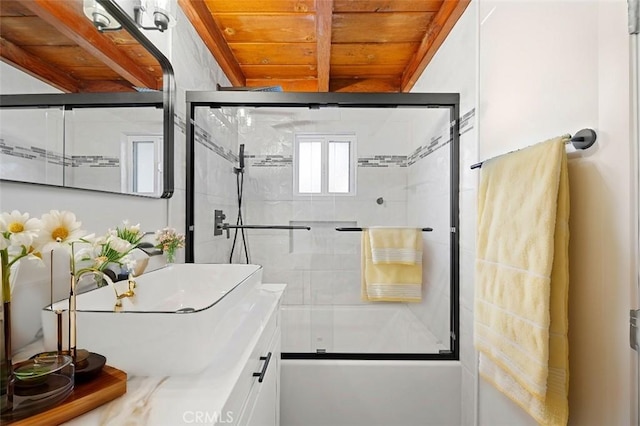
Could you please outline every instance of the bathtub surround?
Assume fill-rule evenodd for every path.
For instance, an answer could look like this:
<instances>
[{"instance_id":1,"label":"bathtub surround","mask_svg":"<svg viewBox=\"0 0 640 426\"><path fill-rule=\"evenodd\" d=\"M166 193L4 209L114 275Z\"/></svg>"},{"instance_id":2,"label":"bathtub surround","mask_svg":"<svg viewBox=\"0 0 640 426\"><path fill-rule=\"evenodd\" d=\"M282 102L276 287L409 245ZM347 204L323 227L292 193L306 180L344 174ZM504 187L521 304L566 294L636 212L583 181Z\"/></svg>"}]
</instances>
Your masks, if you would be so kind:
<instances>
[{"instance_id":1,"label":"bathtub surround","mask_svg":"<svg viewBox=\"0 0 640 426\"><path fill-rule=\"evenodd\" d=\"M356 309L364 305L360 296L360 236L336 232L336 227L395 225L406 226L406 194L413 189L407 185L407 173L411 167L417 167L436 153L440 154L438 173L442 175L437 183L437 193L449 192L449 161L441 161L449 157L451 133L449 112L445 109L426 109L405 105L399 109L361 108L327 108L313 109L288 107L230 108L223 103L224 95L211 94L208 99L201 93L194 95L190 103L195 106L194 146L197 151L196 135L203 129L208 134L213 134L217 145L225 144L224 138L236 140L246 146L245 193L243 201L245 223L304 225L311 227L311 231L302 233L251 229L247 231L252 261L265 266L265 281L288 283L284 304L352 306ZM357 153L356 192L354 196L338 195L323 196L294 193L293 176L293 154L295 134L354 134ZM413 311L428 330L438 330L436 336L445 352L452 344L451 327L457 322L455 312L449 309L451 287L455 287L454 270L449 268L453 244L450 221L457 221L448 206L451 199L448 193L427 208L420 227L431 227L430 220L438 214L438 247L429 261L435 270L426 285L432 293L444 296L415 307ZM315 334L319 340L317 351L332 353L331 332ZM197 225L210 218L208 212L196 208L194 221ZM424 147L409 166L407 153L415 150ZM325 327L330 327L332 318L315 315L314 321L328 321ZM286 351L301 353L298 349L288 347L286 332L283 338ZM196 156L195 176L203 172ZM257 97L249 93L255 100L245 100L245 105L255 105ZM319 323L311 326L317 330L326 328ZM194 241L203 237L196 231ZM330 102L340 102L341 97L337 96ZM425 187L416 181L416 187ZM438 308L426 312L432 306Z\"/></svg>"}]
</instances>

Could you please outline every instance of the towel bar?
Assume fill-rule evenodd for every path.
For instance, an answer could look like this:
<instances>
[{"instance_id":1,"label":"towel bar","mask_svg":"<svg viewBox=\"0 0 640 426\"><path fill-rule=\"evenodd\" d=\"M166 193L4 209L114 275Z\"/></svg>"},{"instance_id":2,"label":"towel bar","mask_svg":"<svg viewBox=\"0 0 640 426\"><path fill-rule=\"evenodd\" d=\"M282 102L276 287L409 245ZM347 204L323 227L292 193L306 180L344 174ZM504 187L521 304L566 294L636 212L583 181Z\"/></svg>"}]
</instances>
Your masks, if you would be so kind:
<instances>
[{"instance_id":1,"label":"towel bar","mask_svg":"<svg viewBox=\"0 0 640 426\"><path fill-rule=\"evenodd\" d=\"M596 132L592 129L583 129L578 131L575 135L566 141L565 144L571 143L575 149L584 150L590 148L595 142L597 138ZM474 164L469 167L472 169L481 168L483 163L484 162L480 162Z\"/></svg>"},{"instance_id":2,"label":"towel bar","mask_svg":"<svg viewBox=\"0 0 640 426\"><path fill-rule=\"evenodd\" d=\"M336 227L335 230L341 232L348 232L361 231L364 229L360 227ZM422 232L431 232L434 230L431 228L421 228Z\"/></svg>"}]
</instances>

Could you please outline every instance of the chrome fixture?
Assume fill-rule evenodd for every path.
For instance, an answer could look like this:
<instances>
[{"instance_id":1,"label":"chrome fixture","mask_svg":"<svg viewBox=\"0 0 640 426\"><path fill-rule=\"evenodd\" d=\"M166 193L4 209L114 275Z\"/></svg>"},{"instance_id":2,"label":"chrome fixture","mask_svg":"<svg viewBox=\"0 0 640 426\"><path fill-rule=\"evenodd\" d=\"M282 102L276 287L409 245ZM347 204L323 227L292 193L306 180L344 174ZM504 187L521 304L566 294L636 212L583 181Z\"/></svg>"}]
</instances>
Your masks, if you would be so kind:
<instances>
[{"instance_id":1,"label":"chrome fixture","mask_svg":"<svg viewBox=\"0 0 640 426\"><path fill-rule=\"evenodd\" d=\"M222 235L225 230L229 240L230 236L230 229L261 229L284 230L308 230L312 229L308 226L273 225L231 225L224 222L226 216L222 210L214 210L214 236Z\"/></svg>"},{"instance_id":2,"label":"chrome fixture","mask_svg":"<svg viewBox=\"0 0 640 426\"><path fill-rule=\"evenodd\" d=\"M175 24L175 18L172 17L170 10L170 0L118 0L119 5L130 15L129 11L133 12L133 19L137 27L144 30L156 30L163 32L171 26ZM99 0L84 0L83 5L83 9L85 14L100 32L121 30L122 26L103 6ZM149 25L152 21L153 25Z\"/></svg>"},{"instance_id":3,"label":"chrome fixture","mask_svg":"<svg viewBox=\"0 0 640 426\"><path fill-rule=\"evenodd\" d=\"M113 31L122 29L121 24L106 11L103 6L99 4L96 0L84 0L83 5L83 9L85 16L91 20L93 24L100 32L107 31Z\"/></svg>"}]
</instances>

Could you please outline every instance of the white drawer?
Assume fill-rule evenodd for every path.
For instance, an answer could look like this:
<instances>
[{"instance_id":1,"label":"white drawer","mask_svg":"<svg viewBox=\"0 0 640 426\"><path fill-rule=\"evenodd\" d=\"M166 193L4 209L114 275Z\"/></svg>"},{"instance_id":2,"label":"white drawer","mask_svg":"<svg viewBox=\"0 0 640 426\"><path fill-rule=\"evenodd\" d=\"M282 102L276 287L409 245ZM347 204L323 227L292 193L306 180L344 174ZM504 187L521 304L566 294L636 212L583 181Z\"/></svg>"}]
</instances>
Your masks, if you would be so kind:
<instances>
[{"instance_id":1,"label":"white drawer","mask_svg":"<svg viewBox=\"0 0 640 426\"><path fill-rule=\"evenodd\" d=\"M253 375L267 369L264 367L267 360L260 357L267 358L272 340L274 339L276 330L279 325L279 306L276 306L265 326L261 335L241 373L225 406L223 412L228 413L233 417L233 424L237 424L243 411L249 395L253 386L259 385L258 381L259 377ZM279 350L278 353L273 353L269 360L269 364L277 362L274 357L280 357Z\"/></svg>"}]
</instances>

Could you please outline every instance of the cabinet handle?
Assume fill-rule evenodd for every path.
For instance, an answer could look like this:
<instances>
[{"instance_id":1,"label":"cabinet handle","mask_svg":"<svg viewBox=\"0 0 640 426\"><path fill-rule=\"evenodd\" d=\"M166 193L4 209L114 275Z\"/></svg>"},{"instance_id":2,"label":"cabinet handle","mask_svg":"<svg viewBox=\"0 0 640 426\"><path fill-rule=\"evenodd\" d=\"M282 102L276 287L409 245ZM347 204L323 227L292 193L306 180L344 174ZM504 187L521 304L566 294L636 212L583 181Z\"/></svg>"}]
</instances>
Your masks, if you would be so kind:
<instances>
[{"instance_id":1,"label":"cabinet handle","mask_svg":"<svg viewBox=\"0 0 640 426\"><path fill-rule=\"evenodd\" d=\"M265 374L269 364L271 358L272 352L268 352L267 356L262 356L261 355L260 360L265 361L265 362L261 371L259 372L255 372L253 373L253 377L259 377L258 382L263 382Z\"/></svg>"}]
</instances>

